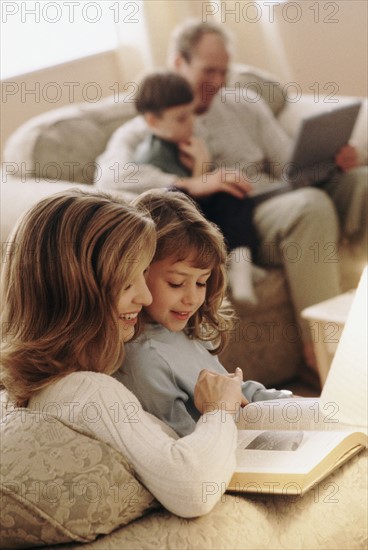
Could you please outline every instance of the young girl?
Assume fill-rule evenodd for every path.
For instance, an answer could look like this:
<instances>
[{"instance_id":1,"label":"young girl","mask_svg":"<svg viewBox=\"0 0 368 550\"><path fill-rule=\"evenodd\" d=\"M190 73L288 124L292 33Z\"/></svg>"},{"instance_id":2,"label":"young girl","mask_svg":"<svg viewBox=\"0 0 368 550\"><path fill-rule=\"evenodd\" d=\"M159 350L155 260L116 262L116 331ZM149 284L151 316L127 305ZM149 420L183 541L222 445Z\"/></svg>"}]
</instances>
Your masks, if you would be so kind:
<instances>
[{"instance_id":1,"label":"young girl","mask_svg":"<svg viewBox=\"0 0 368 550\"><path fill-rule=\"evenodd\" d=\"M129 390L110 376L121 364L124 352L124 343L131 339L138 327L139 314L143 306L149 306L152 298L145 281L145 272L153 256L156 241L154 223L133 207L106 195L71 191L44 199L25 215L10 238L13 247L2 270L2 329L1 381L13 405L43 411L57 408L57 419L83 430L110 445L124 455L132 465L137 476L154 496L172 512L185 517L192 517L206 513L218 502L234 470L237 435L234 420L231 414L224 415L224 409L236 409L242 401L239 379L223 376L213 377L203 372L197 386L195 401L200 411L204 411L206 401L214 401L217 411L205 414L192 435L180 440L170 428L144 411L137 399ZM221 489L203 501L202 484L208 478ZM91 419L85 412L90 406L99 413Z\"/></svg>"},{"instance_id":2,"label":"young girl","mask_svg":"<svg viewBox=\"0 0 368 550\"><path fill-rule=\"evenodd\" d=\"M157 248L146 279L154 301L144 309L145 326L143 334L134 342L128 345L124 365L115 376L136 394L145 409L167 423L181 436L189 434L194 430L199 416L193 401L195 383L201 370L206 369L216 373L228 374L216 356L226 345L232 325L232 312L224 300L226 285L225 269L227 256L223 238L219 230L201 215L190 198L179 192L164 192L158 190L147 192L139 196L134 205L143 211L148 211L156 224L157 234ZM267 390L262 384L248 380L242 384L242 392L247 401L255 401L292 396L290 391Z\"/></svg>"}]
</instances>

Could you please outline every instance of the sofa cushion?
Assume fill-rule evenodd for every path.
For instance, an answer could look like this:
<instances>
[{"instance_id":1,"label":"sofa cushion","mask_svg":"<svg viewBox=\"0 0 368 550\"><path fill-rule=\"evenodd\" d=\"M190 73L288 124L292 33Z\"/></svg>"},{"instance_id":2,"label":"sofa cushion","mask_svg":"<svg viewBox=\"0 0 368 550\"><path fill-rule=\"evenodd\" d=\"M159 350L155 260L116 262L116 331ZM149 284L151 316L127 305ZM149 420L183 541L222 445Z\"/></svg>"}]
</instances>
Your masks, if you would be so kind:
<instances>
[{"instance_id":1,"label":"sofa cushion","mask_svg":"<svg viewBox=\"0 0 368 550\"><path fill-rule=\"evenodd\" d=\"M23 548L75 541L82 542L93 541L99 534L108 534L119 526L125 525L141 516L150 509L158 506L157 501L135 477L133 468L123 455L106 444L79 430L41 412L35 412L28 409L15 409L6 415L0 426L2 454L1 469L1 548Z\"/></svg>"},{"instance_id":2,"label":"sofa cushion","mask_svg":"<svg viewBox=\"0 0 368 550\"><path fill-rule=\"evenodd\" d=\"M22 177L26 175L52 182L65 180L79 183L92 184L95 177L95 170L99 171L95 160L104 150L111 135L118 127L129 120L135 113L134 105L129 97L121 95L118 97L110 96L95 104L81 103L51 111L35 117L17 129L7 142L4 151L4 157L9 167L9 173L14 176Z\"/></svg>"},{"instance_id":3,"label":"sofa cushion","mask_svg":"<svg viewBox=\"0 0 368 550\"><path fill-rule=\"evenodd\" d=\"M280 82L275 79L275 76L258 68L241 64L234 64L230 73L228 80L228 86L236 89L242 99L246 100L250 98L254 102L253 93L258 99L262 98L269 106L275 116L278 116L285 105L287 99Z\"/></svg>"},{"instance_id":4,"label":"sofa cushion","mask_svg":"<svg viewBox=\"0 0 368 550\"><path fill-rule=\"evenodd\" d=\"M95 171L94 159L101 153L101 143L105 143L103 132L94 121L77 116L68 120L62 120L56 121L40 133L34 145L34 163L41 168L35 173L43 178L56 181L67 180L83 183L92 183Z\"/></svg>"},{"instance_id":5,"label":"sofa cushion","mask_svg":"<svg viewBox=\"0 0 368 550\"><path fill-rule=\"evenodd\" d=\"M220 361L229 372L233 372L237 366L243 369L244 379L254 379L270 387L274 386L278 387L298 375L299 368L303 364L302 349L297 322L292 308L290 304L290 295L286 280L282 270L278 268L268 269L266 277L254 285L257 303L243 302L232 300L237 315L228 345L221 354Z\"/></svg>"}]
</instances>

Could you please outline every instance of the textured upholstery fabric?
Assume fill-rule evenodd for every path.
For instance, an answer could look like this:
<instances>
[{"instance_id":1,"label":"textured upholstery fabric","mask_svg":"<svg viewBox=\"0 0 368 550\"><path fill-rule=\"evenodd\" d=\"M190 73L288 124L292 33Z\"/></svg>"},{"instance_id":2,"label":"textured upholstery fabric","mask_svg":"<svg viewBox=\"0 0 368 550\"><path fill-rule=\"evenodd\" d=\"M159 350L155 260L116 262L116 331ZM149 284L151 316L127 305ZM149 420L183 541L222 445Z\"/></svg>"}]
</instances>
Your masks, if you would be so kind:
<instances>
[{"instance_id":1,"label":"textured upholstery fabric","mask_svg":"<svg viewBox=\"0 0 368 550\"><path fill-rule=\"evenodd\" d=\"M223 365L232 373L238 365L242 367L244 374L244 378L252 378L269 386L279 386L281 380L288 380L295 376L297 367L302 364L302 357L295 315L291 307L287 284L281 269L268 269L266 279L255 285L254 289L258 300L258 304L235 302L237 318L228 345L222 353L220 359Z\"/></svg>"},{"instance_id":2,"label":"textured upholstery fabric","mask_svg":"<svg viewBox=\"0 0 368 550\"><path fill-rule=\"evenodd\" d=\"M277 117L286 103L286 97L282 87L281 83L276 80L274 76L258 68L236 64L233 68L228 80L229 87L234 87L236 91L246 98L252 97L252 93L256 93L256 97L261 97L269 106L276 117Z\"/></svg>"},{"instance_id":3,"label":"textured upholstery fabric","mask_svg":"<svg viewBox=\"0 0 368 550\"><path fill-rule=\"evenodd\" d=\"M36 178L52 181L73 181L77 183L93 184L95 167L95 160L99 154L103 152L110 137L114 130L135 115L134 105L129 98L122 96L111 96L95 104L76 104L70 107L63 107L33 118L17 129L7 142L3 152L6 162L16 166L18 172L13 174L19 176L23 173L32 174Z\"/></svg>"},{"instance_id":4,"label":"textured upholstery fabric","mask_svg":"<svg viewBox=\"0 0 368 550\"><path fill-rule=\"evenodd\" d=\"M77 549L84 550L193 550L297 550L350 550L354 549L367 550L367 452L362 452L302 497L277 495L234 495L226 493L210 514L196 519L183 519L163 511L155 512L111 533L108 537L102 537L91 543L81 546L73 544L55 547L55 550Z\"/></svg>"},{"instance_id":5,"label":"textured upholstery fabric","mask_svg":"<svg viewBox=\"0 0 368 550\"><path fill-rule=\"evenodd\" d=\"M134 476L134 470L122 454L105 444L63 423L51 415L55 411L51 406L49 411L35 412L25 409L18 409L6 415L1 425L1 548L22 548L47 545L70 541L85 542L94 540L99 534L105 534L140 517L147 511L158 506L157 501Z\"/></svg>"},{"instance_id":6,"label":"textured upholstery fabric","mask_svg":"<svg viewBox=\"0 0 368 550\"><path fill-rule=\"evenodd\" d=\"M22 408L7 414L1 428L2 461L1 476L1 523L0 544L2 549L37 547L44 546L58 550L78 549L87 550L195 549L211 550L240 549L247 550L266 549L356 549L365 550L367 546L367 451L361 453L348 462L302 497L274 495L225 494L209 515L194 519L183 519L158 508L158 504L135 478L133 470L120 453L48 415L51 409L38 414Z\"/></svg>"}]
</instances>

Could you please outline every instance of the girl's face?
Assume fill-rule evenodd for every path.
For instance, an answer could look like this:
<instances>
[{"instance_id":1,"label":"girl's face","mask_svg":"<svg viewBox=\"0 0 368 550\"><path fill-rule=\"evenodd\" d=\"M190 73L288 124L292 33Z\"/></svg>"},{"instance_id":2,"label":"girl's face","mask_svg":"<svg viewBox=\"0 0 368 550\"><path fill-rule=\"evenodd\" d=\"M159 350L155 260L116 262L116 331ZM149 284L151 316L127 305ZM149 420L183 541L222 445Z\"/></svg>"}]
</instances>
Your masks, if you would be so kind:
<instances>
[{"instance_id":1,"label":"girl's face","mask_svg":"<svg viewBox=\"0 0 368 550\"><path fill-rule=\"evenodd\" d=\"M147 284L153 299L152 304L145 308L148 315L152 321L162 324L166 328L171 331L176 332L183 330L191 316L195 313L204 302L206 295L206 283L211 274L211 269L201 269L194 267L192 263L188 260L182 261L176 261L171 258L168 258L151 263L147 277Z\"/></svg>"},{"instance_id":2,"label":"girl's face","mask_svg":"<svg viewBox=\"0 0 368 550\"><path fill-rule=\"evenodd\" d=\"M152 301L152 297L146 283L146 274L148 269L148 265L143 265L138 269L136 270L130 282L120 291L117 303L118 316L119 322L119 332L121 341L126 342L130 340L134 334L138 316L143 306L148 306Z\"/></svg>"}]
</instances>

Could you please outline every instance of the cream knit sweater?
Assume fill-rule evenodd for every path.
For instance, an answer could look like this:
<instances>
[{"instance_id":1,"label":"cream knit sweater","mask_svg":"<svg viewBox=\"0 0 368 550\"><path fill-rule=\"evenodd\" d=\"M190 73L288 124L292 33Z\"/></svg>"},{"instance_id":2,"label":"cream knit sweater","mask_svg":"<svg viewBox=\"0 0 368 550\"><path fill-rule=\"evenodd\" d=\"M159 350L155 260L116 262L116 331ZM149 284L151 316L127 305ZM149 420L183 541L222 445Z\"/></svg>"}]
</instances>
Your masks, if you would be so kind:
<instances>
[{"instance_id":1,"label":"cream knit sweater","mask_svg":"<svg viewBox=\"0 0 368 550\"><path fill-rule=\"evenodd\" d=\"M56 417L70 424L79 426L124 454L134 467L137 476L152 493L169 511L183 517L194 517L208 513L222 496L235 468L235 453L237 441L237 431L232 415L220 411L202 416L192 434L180 439L174 431L159 420L144 411L137 399L124 385L107 375L90 372L77 372L68 375L40 391L29 402L29 408L42 411L44 418Z\"/></svg>"}]
</instances>

